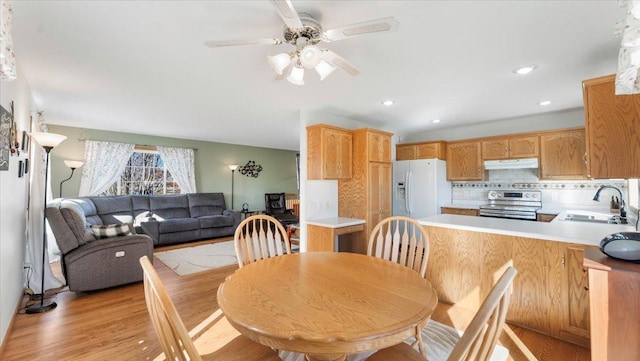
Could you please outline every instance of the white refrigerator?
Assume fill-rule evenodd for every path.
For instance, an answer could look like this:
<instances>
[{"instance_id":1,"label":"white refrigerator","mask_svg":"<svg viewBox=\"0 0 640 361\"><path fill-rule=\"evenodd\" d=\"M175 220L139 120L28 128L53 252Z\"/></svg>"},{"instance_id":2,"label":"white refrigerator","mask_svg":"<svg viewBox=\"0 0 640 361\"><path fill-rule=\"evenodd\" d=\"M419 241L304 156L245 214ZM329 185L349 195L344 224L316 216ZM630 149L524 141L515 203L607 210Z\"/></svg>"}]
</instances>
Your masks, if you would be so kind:
<instances>
[{"instance_id":1,"label":"white refrigerator","mask_svg":"<svg viewBox=\"0 0 640 361\"><path fill-rule=\"evenodd\" d=\"M405 216L416 219L427 217L441 213L440 207L451 202L451 184L446 179L446 162L439 159L422 159L416 160L394 161L393 166L393 216Z\"/></svg>"}]
</instances>

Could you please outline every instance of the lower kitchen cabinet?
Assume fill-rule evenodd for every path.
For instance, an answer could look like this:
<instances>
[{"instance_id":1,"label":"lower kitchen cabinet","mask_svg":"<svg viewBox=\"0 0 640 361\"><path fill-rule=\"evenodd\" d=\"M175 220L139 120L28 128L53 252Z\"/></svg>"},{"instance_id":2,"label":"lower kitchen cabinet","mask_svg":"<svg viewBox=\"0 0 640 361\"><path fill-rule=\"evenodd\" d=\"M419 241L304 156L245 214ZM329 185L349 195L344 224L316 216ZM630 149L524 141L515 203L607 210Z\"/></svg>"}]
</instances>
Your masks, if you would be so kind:
<instances>
[{"instance_id":1,"label":"lower kitchen cabinet","mask_svg":"<svg viewBox=\"0 0 640 361\"><path fill-rule=\"evenodd\" d=\"M452 207L441 207L441 213L444 214L466 215L471 216L479 216L479 210L477 209L460 208Z\"/></svg>"},{"instance_id":2,"label":"lower kitchen cabinet","mask_svg":"<svg viewBox=\"0 0 640 361\"><path fill-rule=\"evenodd\" d=\"M512 236L439 227L426 226L430 239L430 253L427 272L427 277L436 290L440 301L454 304L475 312L506 267L511 265L519 271L514 281L507 321L566 341L588 347L589 343L589 306L584 275L581 264L583 245Z\"/></svg>"},{"instance_id":3,"label":"lower kitchen cabinet","mask_svg":"<svg viewBox=\"0 0 640 361\"><path fill-rule=\"evenodd\" d=\"M591 359L601 361L636 361L640 359L640 299L640 265L609 258L597 249L585 249L584 267L588 269L589 287L589 294L591 306L590 317L591 339Z\"/></svg>"},{"instance_id":4,"label":"lower kitchen cabinet","mask_svg":"<svg viewBox=\"0 0 640 361\"><path fill-rule=\"evenodd\" d=\"M539 222L550 222L554 220L557 215L557 214L538 213L536 217L536 220Z\"/></svg>"}]
</instances>

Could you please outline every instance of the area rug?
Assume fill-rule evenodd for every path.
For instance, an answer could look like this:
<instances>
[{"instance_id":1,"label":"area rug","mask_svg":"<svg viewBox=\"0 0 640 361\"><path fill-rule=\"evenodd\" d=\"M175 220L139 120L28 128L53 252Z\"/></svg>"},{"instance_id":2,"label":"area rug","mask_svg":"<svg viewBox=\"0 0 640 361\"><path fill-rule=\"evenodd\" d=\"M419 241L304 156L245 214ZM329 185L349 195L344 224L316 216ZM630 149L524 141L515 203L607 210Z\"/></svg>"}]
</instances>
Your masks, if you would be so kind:
<instances>
[{"instance_id":1,"label":"area rug","mask_svg":"<svg viewBox=\"0 0 640 361\"><path fill-rule=\"evenodd\" d=\"M234 241L226 241L213 244L209 244L154 253L154 257L160 261L179 275L183 276L230 265L237 264L237 259L235 255Z\"/></svg>"}]
</instances>

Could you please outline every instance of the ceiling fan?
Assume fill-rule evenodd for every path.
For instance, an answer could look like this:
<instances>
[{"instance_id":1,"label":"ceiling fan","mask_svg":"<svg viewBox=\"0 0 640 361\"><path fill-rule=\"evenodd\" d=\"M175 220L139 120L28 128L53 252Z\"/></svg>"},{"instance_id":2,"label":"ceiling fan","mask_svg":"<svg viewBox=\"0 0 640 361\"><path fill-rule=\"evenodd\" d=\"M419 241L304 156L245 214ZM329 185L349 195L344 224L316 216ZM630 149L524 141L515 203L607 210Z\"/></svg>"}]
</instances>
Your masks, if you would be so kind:
<instances>
[{"instance_id":1,"label":"ceiling fan","mask_svg":"<svg viewBox=\"0 0 640 361\"><path fill-rule=\"evenodd\" d=\"M283 39L273 38L266 38L246 40L208 41L204 44L209 47L220 47L242 45L274 45L289 44L295 46L295 50L266 57L273 70L279 75L275 78L279 80L286 77L289 82L298 85L304 85L304 69L315 69L322 80L338 68L356 77L360 72L355 66L331 50L317 46L321 42L331 42L371 33L397 30L399 23L394 17L381 18L360 23L352 24L328 30L323 30L320 23L310 15L306 13L298 13L294 8L290 0L270 0L285 24Z\"/></svg>"}]
</instances>

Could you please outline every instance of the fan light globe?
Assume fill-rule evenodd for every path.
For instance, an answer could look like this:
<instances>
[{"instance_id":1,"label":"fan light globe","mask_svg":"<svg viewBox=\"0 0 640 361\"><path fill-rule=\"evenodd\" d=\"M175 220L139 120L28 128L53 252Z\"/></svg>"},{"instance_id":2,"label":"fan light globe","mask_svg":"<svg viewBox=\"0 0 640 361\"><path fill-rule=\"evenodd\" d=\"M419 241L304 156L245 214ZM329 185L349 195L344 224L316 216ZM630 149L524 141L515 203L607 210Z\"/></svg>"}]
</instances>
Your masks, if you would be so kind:
<instances>
[{"instance_id":1,"label":"fan light globe","mask_svg":"<svg viewBox=\"0 0 640 361\"><path fill-rule=\"evenodd\" d=\"M270 65L275 72L280 75L282 75L284 70L291 62L291 58L289 54L285 53L281 53L275 56L267 56L268 61Z\"/></svg>"},{"instance_id":2,"label":"fan light globe","mask_svg":"<svg viewBox=\"0 0 640 361\"><path fill-rule=\"evenodd\" d=\"M321 51L319 47L314 45L307 45L302 49L300 57L300 61L304 68L308 68L309 69L314 68L320 63L321 59L320 54L321 56Z\"/></svg>"},{"instance_id":3,"label":"fan light globe","mask_svg":"<svg viewBox=\"0 0 640 361\"><path fill-rule=\"evenodd\" d=\"M303 68L296 65L292 68L291 72L287 78L287 80L293 84L298 85L304 85L304 70Z\"/></svg>"},{"instance_id":4,"label":"fan light globe","mask_svg":"<svg viewBox=\"0 0 640 361\"><path fill-rule=\"evenodd\" d=\"M327 62L323 60L321 60L315 68L315 69L320 76L320 80L322 80L331 74L335 69L335 67L331 65Z\"/></svg>"}]
</instances>

